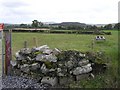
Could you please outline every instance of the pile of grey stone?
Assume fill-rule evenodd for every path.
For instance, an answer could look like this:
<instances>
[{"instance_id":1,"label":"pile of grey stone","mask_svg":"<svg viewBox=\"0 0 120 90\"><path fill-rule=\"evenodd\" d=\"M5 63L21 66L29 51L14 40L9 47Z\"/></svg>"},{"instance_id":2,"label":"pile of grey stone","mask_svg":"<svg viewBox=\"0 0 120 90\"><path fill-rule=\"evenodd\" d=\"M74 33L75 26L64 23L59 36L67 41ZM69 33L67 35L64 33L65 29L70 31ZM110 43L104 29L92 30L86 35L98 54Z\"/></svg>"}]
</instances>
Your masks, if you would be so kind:
<instances>
[{"instance_id":1,"label":"pile of grey stone","mask_svg":"<svg viewBox=\"0 0 120 90\"><path fill-rule=\"evenodd\" d=\"M14 72L14 74L18 74L22 76L27 75L25 76L30 76L35 78L41 83L47 83L51 85L51 86L55 86L59 84L59 85L63 85L67 83L69 83L73 81L79 80L83 77L91 75L92 69L93 71L92 64L94 63L92 63L86 58L86 54L78 51L73 50L63 51L60 50L56 48L54 49L49 48L47 45L42 45L44 46L37 47L31 48L33 49L28 48L24 48L18 51L15 56L16 60L12 61L11 62L12 67Z\"/></svg>"}]
</instances>

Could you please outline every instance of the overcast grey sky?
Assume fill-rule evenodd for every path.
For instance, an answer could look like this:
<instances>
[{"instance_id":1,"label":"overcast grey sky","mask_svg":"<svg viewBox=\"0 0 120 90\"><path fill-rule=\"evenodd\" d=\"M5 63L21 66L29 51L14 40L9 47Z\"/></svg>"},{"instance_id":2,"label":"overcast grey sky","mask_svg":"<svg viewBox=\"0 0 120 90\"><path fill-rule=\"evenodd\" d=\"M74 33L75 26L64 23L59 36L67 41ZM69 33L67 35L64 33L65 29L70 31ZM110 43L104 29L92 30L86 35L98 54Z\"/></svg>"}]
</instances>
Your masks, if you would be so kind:
<instances>
[{"instance_id":1,"label":"overcast grey sky","mask_svg":"<svg viewBox=\"0 0 120 90\"><path fill-rule=\"evenodd\" d=\"M0 0L0 23L32 23L32 20L37 19L38 21L47 22L78 22L90 24L103 24L114 23L118 22L118 1L120 0Z\"/></svg>"}]
</instances>

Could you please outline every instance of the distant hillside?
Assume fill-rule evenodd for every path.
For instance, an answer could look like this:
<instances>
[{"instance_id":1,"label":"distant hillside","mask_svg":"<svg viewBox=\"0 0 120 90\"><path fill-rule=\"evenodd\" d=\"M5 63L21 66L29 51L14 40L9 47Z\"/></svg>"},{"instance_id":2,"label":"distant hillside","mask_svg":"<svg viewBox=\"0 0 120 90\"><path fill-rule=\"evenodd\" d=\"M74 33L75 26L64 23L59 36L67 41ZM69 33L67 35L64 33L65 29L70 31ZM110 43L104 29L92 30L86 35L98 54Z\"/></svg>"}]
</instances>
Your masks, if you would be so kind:
<instances>
[{"instance_id":1,"label":"distant hillside","mask_svg":"<svg viewBox=\"0 0 120 90\"><path fill-rule=\"evenodd\" d=\"M84 23L74 22L63 22L61 23L57 23L51 24L49 25L54 25L67 26L78 26L83 27L90 26Z\"/></svg>"}]
</instances>

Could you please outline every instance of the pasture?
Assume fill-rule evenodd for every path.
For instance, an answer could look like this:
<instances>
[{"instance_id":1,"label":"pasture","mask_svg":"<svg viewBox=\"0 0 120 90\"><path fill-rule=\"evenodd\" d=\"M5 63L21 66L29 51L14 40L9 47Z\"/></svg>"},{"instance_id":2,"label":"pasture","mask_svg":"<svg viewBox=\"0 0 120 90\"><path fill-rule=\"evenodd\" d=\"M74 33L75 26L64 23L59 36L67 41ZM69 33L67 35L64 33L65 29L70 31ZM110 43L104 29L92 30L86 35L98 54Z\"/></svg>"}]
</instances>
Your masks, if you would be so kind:
<instances>
[{"instance_id":1,"label":"pasture","mask_svg":"<svg viewBox=\"0 0 120 90\"><path fill-rule=\"evenodd\" d=\"M37 42L37 46L46 45L47 45L51 48L57 48L61 50L76 50L84 52L88 51L95 52L100 51L104 52L106 56L105 61L109 67L106 73L102 75L98 75L93 79L84 80L76 83L76 82L71 83L69 86L71 87L75 87L92 88L105 88L109 87L110 88L117 87L118 73L117 74L118 66L118 31L116 30L112 31L108 30L108 31L106 29L106 32L109 32L109 31L113 34L111 35L104 35L104 36L106 39L106 41L96 41L94 40L96 35L92 35L78 34L53 34L35 33L26 33L18 32L20 33L14 32L12 34L12 55L15 55L15 51L16 52L22 48L24 47L24 41L27 41L27 47L29 47L31 48L35 46L35 44L33 40L33 38L36 38ZM92 42L93 44L93 49L92 46Z\"/></svg>"}]
</instances>

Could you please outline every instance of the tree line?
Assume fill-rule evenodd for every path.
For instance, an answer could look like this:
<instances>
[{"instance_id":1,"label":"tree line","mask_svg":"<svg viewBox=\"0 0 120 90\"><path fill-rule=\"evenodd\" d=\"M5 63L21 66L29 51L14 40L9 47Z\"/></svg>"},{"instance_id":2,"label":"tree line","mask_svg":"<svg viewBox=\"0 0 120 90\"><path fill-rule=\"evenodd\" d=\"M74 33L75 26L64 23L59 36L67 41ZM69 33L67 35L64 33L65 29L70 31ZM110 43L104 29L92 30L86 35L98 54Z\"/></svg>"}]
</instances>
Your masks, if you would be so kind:
<instances>
[{"instance_id":1,"label":"tree line","mask_svg":"<svg viewBox=\"0 0 120 90\"><path fill-rule=\"evenodd\" d=\"M32 24L23 24L23 23L19 25L9 25L5 27L8 28L47 28L57 30L120 30L120 23L117 23L113 25L114 24L108 24L104 26L98 27L95 25L88 25L84 26L76 25L56 25L44 24L44 23L40 21L40 23L38 20L34 20L33 19Z\"/></svg>"}]
</instances>

